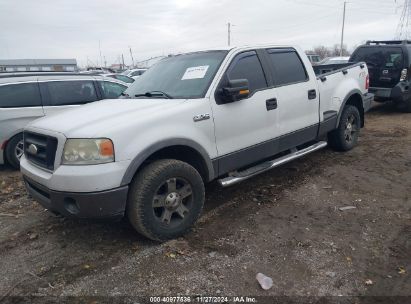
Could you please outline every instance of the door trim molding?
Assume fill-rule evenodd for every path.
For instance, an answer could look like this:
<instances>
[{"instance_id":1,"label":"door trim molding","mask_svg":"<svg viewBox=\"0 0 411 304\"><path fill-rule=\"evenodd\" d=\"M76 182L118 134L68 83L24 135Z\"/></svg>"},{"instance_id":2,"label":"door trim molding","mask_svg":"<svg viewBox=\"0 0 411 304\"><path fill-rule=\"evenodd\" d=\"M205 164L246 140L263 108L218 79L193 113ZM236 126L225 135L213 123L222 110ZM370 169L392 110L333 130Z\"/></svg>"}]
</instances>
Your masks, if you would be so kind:
<instances>
[{"instance_id":1,"label":"door trim molding","mask_svg":"<svg viewBox=\"0 0 411 304\"><path fill-rule=\"evenodd\" d=\"M217 176L220 176L232 171L237 170L256 163L262 161L287 150L303 144L317 139L319 124L315 124L310 126L276 138L230 153L219 157L212 160L214 168L218 168Z\"/></svg>"}]
</instances>

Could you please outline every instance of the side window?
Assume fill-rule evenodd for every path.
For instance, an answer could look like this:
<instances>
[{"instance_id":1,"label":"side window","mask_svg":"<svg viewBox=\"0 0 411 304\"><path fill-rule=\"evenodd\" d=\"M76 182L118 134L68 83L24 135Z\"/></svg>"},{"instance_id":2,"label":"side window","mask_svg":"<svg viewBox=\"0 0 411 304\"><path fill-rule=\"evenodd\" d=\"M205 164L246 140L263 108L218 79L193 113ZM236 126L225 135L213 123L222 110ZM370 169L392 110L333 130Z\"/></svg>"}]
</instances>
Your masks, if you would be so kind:
<instances>
[{"instance_id":1,"label":"side window","mask_svg":"<svg viewBox=\"0 0 411 304\"><path fill-rule=\"evenodd\" d=\"M260 62L255 51L251 51L243 53L236 56L231 64L228 70L228 77L230 80L241 79L248 79L249 83L250 94L259 89L267 87L267 82Z\"/></svg>"},{"instance_id":2,"label":"side window","mask_svg":"<svg viewBox=\"0 0 411 304\"><path fill-rule=\"evenodd\" d=\"M40 106L42 105L41 100L38 83L23 83L19 84L7 85L0 86L0 108L30 107Z\"/></svg>"},{"instance_id":3,"label":"side window","mask_svg":"<svg viewBox=\"0 0 411 304\"><path fill-rule=\"evenodd\" d=\"M50 97L50 106L69 105L84 104L90 102L98 100L98 98L92 81L51 81L46 83L47 85Z\"/></svg>"},{"instance_id":4,"label":"side window","mask_svg":"<svg viewBox=\"0 0 411 304\"><path fill-rule=\"evenodd\" d=\"M105 99L113 99L117 98L124 92L127 87L117 83L105 81L99 83L102 89L103 93Z\"/></svg>"},{"instance_id":5,"label":"side window","mask_svg":"<svg viewBox=\"0 0 411 304\"><path fill-rule=\"evenodd\" d=\"M135 81L134 79L123 75L118 75L117 74L116 79L118 79L122 81L127 83L131 83Z\"/></svg>"},{"instance_id":6,"label":"side window","mask_svg":"<svg viewBox=\"0 0 411 304\"><path fill-rule=\"evenodd\" d=\"M284 85L307 81L308 77L304 66L296 51L287 49L271 49L273 50L268 50L268 54L273 66L275 73L275 81L276 85Z\"/></svg>"}]
</instances>

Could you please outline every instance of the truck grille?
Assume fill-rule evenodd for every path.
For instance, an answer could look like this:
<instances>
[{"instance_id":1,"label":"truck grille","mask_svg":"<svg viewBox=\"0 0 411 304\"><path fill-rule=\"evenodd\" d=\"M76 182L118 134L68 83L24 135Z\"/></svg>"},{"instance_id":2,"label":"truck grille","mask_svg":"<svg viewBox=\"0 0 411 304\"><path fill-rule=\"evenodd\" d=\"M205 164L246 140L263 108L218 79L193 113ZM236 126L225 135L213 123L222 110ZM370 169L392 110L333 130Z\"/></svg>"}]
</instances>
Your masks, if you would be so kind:
<instances>
[{"instance_id":1,"label":"truck grille","mask_svg":"<svg viewBox=\"0 0 411 304\"><path fill-rule=\"evenodd\" d=\"M29 132L25 131L24 134L24 150L25 156L28 160L37 165L41 167L45 168L49 170L54 170L54 164L57 147L58 142L57 138L36 133Z\"/></svg>"}]
</instances>

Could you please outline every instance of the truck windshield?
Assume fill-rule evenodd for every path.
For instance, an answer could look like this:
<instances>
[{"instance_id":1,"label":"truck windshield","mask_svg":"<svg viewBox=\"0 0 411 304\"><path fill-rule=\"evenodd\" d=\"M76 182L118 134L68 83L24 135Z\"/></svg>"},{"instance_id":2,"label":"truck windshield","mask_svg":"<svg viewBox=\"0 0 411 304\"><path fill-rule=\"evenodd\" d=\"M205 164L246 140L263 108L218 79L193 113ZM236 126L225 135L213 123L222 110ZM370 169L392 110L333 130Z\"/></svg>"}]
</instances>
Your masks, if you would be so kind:
<instances>
[{"instance_id":1,"label":"truck windshield","mask_svg":"<svg viewBox=\"0 0 411 304\"><path fill-rule=\"evenodd\" d=\"M209 51L205 52L191 53L168 57L162 60L151 68L134 82L123 94L132 98L149 98L156 97L179 98L183 99L190 98L203 98L210 84L218 69L228 52L226 51Z\"/></svg>"},{"instance_id":2,"label":"truck windshield","mask_svg":"<svg viewBox=\"0 0 411 304\"><path fill-rule=\"evenodd\" d=\"M351 56L350 62L358 62L363 61L367 63L370 68L383 68L402 69L403 63L403 56L401 48L385 47L364 47L359 49Z\"/></svg>"}]
</instances>

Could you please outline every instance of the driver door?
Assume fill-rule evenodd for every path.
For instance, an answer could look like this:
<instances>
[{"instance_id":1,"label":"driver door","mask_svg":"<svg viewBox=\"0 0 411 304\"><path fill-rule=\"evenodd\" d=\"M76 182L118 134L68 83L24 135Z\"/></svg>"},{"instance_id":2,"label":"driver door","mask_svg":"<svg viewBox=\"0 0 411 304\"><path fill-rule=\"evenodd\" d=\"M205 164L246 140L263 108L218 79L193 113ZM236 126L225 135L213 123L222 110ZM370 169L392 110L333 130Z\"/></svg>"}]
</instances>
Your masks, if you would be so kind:
<instances>
[{"instance_id":1,"label":"driver door","mask_svg":"<svg viewBox=\"0 0 411 304\"><path fill-rule=\"evenodd\" d=\"M223 174L250 164L275 154L277 149L276 142L271 140L277 137L279 131L278 124L278 112L276 109L276 92L274 88L268 88L267 79L256 51L247 51L237 55L233 58L214 95L215 100L212 104L213 110L218 158L219 174ZM227 85L228 80L235 80L237 79L247 79L249 83L249 88L250 92L247 98L229 103L221 104L218 99L218 95L222 88Z\"/></svg>"}]
</instances>

